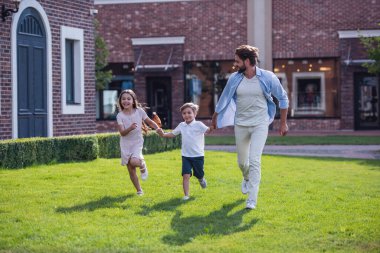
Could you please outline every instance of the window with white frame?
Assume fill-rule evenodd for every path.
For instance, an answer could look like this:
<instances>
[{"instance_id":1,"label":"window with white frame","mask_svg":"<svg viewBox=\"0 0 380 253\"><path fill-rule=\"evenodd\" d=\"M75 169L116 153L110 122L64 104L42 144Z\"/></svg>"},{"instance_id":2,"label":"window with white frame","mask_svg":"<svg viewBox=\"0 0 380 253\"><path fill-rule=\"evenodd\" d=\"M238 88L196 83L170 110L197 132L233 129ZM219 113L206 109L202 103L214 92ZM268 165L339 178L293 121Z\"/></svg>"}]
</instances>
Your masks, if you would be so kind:
<instances>
[{"instance_id":1,"label":"window with white frame","mask_svg":"<svg viewBox=\"0 0 380 253\"><path fill-rule=\"evenodd\" d=\"M292 106L294 110L294 115L313 115L324 114L326 109L325 100L325 76L323 72L301 72L297 73L293 73L292 87L293 93L293 104Z\"/></svg>"},{"instance_id":2,"label":"window with white frame","mask_svg":"<svg viewBox=\"0 0 380 253\"><path fill-rule=\"evenodd\" d=\"M62 114L84 114L84 59L83 44L84 38L83 33L83 29L80 29L71 27L61 26L61 76L62 82L61 84Z\"/></svg>"}]
</instances>

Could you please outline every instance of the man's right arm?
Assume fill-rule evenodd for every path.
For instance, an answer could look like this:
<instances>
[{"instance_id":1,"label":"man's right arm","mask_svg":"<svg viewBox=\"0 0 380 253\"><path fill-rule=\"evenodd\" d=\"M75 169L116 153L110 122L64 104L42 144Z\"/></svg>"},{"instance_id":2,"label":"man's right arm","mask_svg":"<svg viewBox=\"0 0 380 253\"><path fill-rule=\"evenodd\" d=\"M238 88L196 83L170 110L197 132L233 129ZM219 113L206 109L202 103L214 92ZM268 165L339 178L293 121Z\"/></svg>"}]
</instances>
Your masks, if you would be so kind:
<instances>
[{"instance_id":1,"label":"man's right arm","mask_svg":"<svg viewBox=\"0 0 380 253\"><path fill-rule=\"evenodd\" d=\"M217 119L218 113L216 112L215 111L212 117L212 119L211 126L214 128L212 129L217 129Z\"/></svg>"}]
</instances>

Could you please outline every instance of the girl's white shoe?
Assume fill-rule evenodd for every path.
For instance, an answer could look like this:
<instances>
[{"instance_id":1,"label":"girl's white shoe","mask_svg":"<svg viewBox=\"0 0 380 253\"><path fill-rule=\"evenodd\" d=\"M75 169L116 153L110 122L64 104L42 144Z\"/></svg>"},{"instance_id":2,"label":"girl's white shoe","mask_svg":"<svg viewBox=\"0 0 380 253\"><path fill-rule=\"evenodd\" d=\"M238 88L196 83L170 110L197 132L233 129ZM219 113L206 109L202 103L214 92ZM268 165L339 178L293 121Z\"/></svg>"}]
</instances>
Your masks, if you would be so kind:
<instances>
[{"instance_id":1,"label":"girl's white shoe","mask_svg":"<svg viewBox=\"0 0 380 253\"><path fill-rule=\"evenodd\" d=\"M148 177L148 169L145 162L143 162L143 166L141 168L140 166L141 178L144 182ZM143 171L145 172L142 172Z\"/></svg>"}]
</instances>

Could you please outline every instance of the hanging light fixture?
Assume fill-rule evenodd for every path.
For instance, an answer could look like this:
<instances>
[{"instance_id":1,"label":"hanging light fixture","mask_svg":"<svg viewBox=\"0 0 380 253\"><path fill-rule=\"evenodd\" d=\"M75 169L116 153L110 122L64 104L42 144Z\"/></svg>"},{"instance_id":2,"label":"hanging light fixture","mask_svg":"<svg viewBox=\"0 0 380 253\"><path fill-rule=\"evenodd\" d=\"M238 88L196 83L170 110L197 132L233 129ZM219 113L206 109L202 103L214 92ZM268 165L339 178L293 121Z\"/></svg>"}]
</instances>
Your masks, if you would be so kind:
<instances>
[{"instance_id":1,"label":"hanging light fixture","mask_svg":"<svg viewBox=\"0 0 380 253\"><path fill-rule=\"evenodd\" d=\"M5 6L5 4L2 4L1 17L3 22L5 22L7 16L9 16L13 13L17 13L19 9L19 5L21 0L13 0L14 6L15 4L15 9L7 9Z\"/></svg>"}]
</instances>

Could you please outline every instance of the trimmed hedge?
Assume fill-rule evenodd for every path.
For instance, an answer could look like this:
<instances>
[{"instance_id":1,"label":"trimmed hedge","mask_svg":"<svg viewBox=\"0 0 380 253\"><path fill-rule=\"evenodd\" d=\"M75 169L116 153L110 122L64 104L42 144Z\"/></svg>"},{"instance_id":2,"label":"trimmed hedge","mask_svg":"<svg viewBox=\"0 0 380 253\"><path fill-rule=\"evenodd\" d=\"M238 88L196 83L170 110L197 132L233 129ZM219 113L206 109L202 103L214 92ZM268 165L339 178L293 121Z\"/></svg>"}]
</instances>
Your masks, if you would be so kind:
<instances>
[{"instance_id":1,"label":"trimmed hedge","mask_svg":"<svg viewBox=\"0 0 380 253\"><path fill-rule=\"evenodd\" d=\"M158 135L153 131L149 131L145 136L144 134L144 139L143 154L149 154L166 151L179 148L181 147L181 139L178 135L176 138L163 138ZM117 133L108 133L104 134L97 134L99 147L99 158L120 158L120 135Z\"/></svg>"},{"instance_id":2,"label":"trimmed hedge","mask_svg":"<svg viewBox=\"0 0 380 253\"><path fill-rule=\"evenodd\" d=\"M0 144L0 168L21 168L37 164L47 164L57 162L64 162L79 161L92 160L97 158L98 150L98 143L95 135L84 135L80 136L61 137L47 138L30 138L1 141Z\"/></svg>"},{"instance_id":3,"label":"trimmed hedge","mask_svg":"<svg viewBox=\"0 0 380 253\"><path fill-rule=\"evenodd\" d=\"M33 165L42 164L47 164L59 162L69 162L95 160L97 157L104 158L120 158L120 150L119 143L120 137L118 133L110 133L108 134L86 135L46 138L31 138L0 141L0 168L22 168ZM143 154L148 154L180 148L181 144L180 137L172 138L160 138L154 131L150 131L144 138Z\"/></svg>"},{"instance_id":4,"label":"trimmed hedge","mask_svg":"<svg viewBox=\"0 0 380 253\"><path fill-rule=\"evenodd\" d=\"M98 156L101 158L115 158L120 157L120 144L119 146L120 139L119 134L115 133L107 133L103 134L97 134L99 151Z\"/></svg>"}]
</instances>

